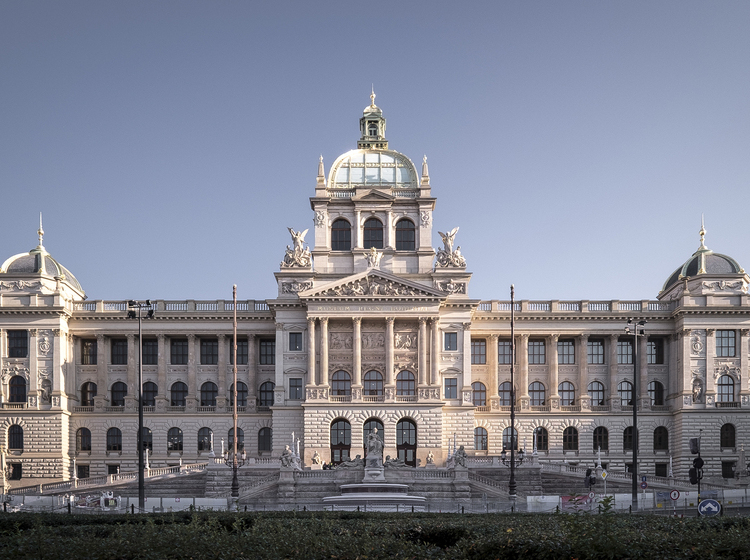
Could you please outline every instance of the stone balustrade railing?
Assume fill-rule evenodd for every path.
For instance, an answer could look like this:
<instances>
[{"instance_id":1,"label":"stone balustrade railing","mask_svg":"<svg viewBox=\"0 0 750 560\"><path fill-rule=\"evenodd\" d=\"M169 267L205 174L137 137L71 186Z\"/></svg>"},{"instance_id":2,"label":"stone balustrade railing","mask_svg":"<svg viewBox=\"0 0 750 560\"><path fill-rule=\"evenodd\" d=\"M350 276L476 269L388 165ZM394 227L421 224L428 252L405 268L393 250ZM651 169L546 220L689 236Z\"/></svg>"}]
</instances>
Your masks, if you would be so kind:
<instances>
[{"instance_id":1,"label":"stone balustrade railing","mask_svg":"<svg viewBox=\"0 0 750 560\"><path fill-rule=\"evenodd\" d=\"M147 308L157 313L192 312L200 313L205 312L234 312L234 305L233 301L218 300L183 300L179 301L173 300L151 300L151 306ZM73 302L70 304L72 312L115 313L126 313L128 309L126 301L93 300L93 301ZM237 302L237 312L270 313L268 305L264 300L246 300Z\"/></svg>"},{"instance_id":2,"label":"stone balustrade railing","mask_svg":"<svg viewBox=\"0 0 750 560\"><path fill-rule=\"evenodd\" d=\"M676 307L676 302L642 300L636 301L622 301L618 300L604 301L590 301L586 300L576 301L560 301L556 300L546 301L535 301L523 300L515 303L515 311L519 312L542 313L593 313L609 312L617 315L624 312L649 313L668 313ZM478 306L478 312L500 313L510 312L512 304L508 301L490 300L492 301L481 301Z\"/></svg>"}]
</instances>

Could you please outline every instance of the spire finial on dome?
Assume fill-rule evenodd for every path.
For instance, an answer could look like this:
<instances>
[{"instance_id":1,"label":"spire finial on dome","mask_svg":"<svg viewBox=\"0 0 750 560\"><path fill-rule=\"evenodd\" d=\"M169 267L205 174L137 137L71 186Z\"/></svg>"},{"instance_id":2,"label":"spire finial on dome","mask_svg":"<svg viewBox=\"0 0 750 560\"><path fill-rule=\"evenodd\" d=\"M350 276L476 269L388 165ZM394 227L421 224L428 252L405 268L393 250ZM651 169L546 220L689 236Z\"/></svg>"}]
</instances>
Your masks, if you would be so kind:
<instances>
[{"instance_id":1,"label":"spire finial on dome","mask_svg":"<svg viewBox=\"0 0 750 560\"><path fill-rule=\"evenodd\" d=\"M375 104L375 99L376 95L374 92L374 84L372 84L371 95L370 94L371 102L371 106L373 107L377 106Z\"/></svg>"},{"instance_id":2,"label":"spire finial on dome","mask_svg":"<svg viewBox=\"0 0 750 560\"><path fill-rule=\"evenodd\" d=\"M325 176L324 169L323 157L321 153L319 160L318 171L318 177L323 177Z\"/></svg>"},{"instance_id":3,"label":"spire finial on dome","mask_svg":"<svg viewBox=\"0 0 750 560\"><path fill-rule=\"evenodd\" d=\"M422 172L422 176L426 178L430 177L429 176L429 173L427 161L427 157L425 154L423 157Z\"/></svg>"},{"instance_id":4,"label":"spire finial on dome","mask_svg":"<svg viewBox=\"0 0 750 560\"><path fill-rule=\"evenodd\" d=\"M39 228L37 232L39 237L39 247L43 249L43 239L44 233L42 225L42 212L40 212L39 223Z\"/></svg>"},{"instance_id":5,"label":"spire finial on dome","mask_svg":"<svg viewBox=\"0 0 750 560\"><path fill-rule=\"evenodd\" d=\"M702 213L701 218L701 228L699 233L700 235L700 240L701 244L700 249L705 249L707 248L704 243L704 240L706 232L704 225L704 217Z\"/></svg>"}]
</instances>

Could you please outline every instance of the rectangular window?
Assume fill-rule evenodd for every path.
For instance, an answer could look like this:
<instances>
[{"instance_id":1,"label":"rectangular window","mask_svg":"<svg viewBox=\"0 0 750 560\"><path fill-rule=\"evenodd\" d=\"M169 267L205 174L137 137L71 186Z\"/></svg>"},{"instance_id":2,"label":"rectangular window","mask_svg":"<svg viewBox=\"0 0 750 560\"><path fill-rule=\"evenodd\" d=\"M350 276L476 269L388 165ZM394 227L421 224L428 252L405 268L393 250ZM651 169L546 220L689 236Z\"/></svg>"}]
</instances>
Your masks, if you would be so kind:
<instances>
[{"instance_id":1,"label":"rectangular window","mask_svg":"<svg viewBox=\"0 0 750 560\"><path fill-rule=\"evenodd\" d=\"M289 388L289 400L302 400L302 378L291 378Z\"/></svg>"},{"instance_id":2,"label":"rectangular window","mask_svg":"<svg viewBox=\"0 0 750 560\"><path fill-rule=\"evenodd\" d=\"M716 355L719 357L734 357L736 354L736 339L734 330L716 330Z\"/></svg>"},{"instance_id":3,"label":"rectangular window","mask_svg":"<svg viewBox=\"0 0 750 560\"><path fill-rule=\"evenodd\" d=\"M260 340L259 364L264 365L275 365L275 340Z\"/></svg>"},{"instance_id":4,"label":"rectangular window","mask_svg":"<svg viewBox=\"0 0 750 560\"><path fill-rule=\"evenodd\" d=\"M200 363L203 365L214 365L218 364L218 339L201 339L200 344Z\"/></svg>"},{"instance_id":5,"label":"rectangular window","mask_svg":"<svg viewBox=\"0 0 750 560\"><path fill-rule=\"evenodd\" d=\"M603 340L595 339L589 339L587 345L587 360L588 364L604 364L604 344Z\"/></svg>"},{"instance_id":6,"label":"rectangular window","mask_svg":"<svg viewBox=\"0 0 750 560\"><path fill-rule=\"evenodd\" d=\"M107 464L108 475L117 474L119 474L119 465L117 465L109 464L108 466Z\"/></svg>"},{"instance_id":7,"label":"rectangular window","mask_svg":"<svg viewBox=\"0 0 750 560\"><path fill-rule=\"evenodd\" d=\"M448 378L444 380L445 386L445 399L458 399L457 388L457 378Z\"/></svg>"},{"instance_id":8,"label":"rectangular window","mask_svg":"<svg viewBox=\"0 0 750 560\"><path fill-rule=\"evenodd\" d=\"M502 365L507 364L507 365L511 364L511 358L512 346L510 340L498 340L498 364Z\"/></svg>"},{"instance_id":9,"label":"rectangular window","mask_svg":"<svg viewBox=\"0 0 750 560\"><path fill-rule=\"evenodd\" d=\"M25 330L9 330L7 335L8 339L8 357L15 358L24 358L28 357L28 332Z\"/></svg>"},{"instance_id":10,"label":"rectangular window","mask_svg":"<svg viewBox=\"0 0 750 560\"><path fill-rule=\"evenodd\" d=\"M88 465L77 465L77 477L80 479L90 478L90 466Z\"/></svg>"},{"instance_id":11,"label":"rectangular window","mask_svg":"<svg viewBox=\"0 0 750 560\"><path fill-rule=\"evenodd\" d=\"M546 364L546 345L544 340L529 340L528 345L528 360L529 364Z\"/></svg>"},{"instance_id":12,"label":"rectangular window","mask_svg":"<svg viewBox=\"0 0 750 560\"><path fill-rule=\"evenodd\" d=\"M302 351L302 332L289 332L289 351Z\"/></svg>"},{"instance_id":13,"label":"rectangular window","mask_svg":"<svg viewBox=\"0 0 750 560\"><path fill-rule=\"evenodd\" d=\"M9 465L10 469L10 473L9 480L21 480L22 476L22 463L10 463Z\"/></svg>"},{"instance_id":14,"label":"rectangular window","mask_svg":"<svg viewBox=\"0 0 750 560\"><path fill-rule=\"evenodd\" d=\"M667 477L668 475L668 464L666 463L655 463L655 476L660 477Z\"/></svg>"},{"instance_id":15,"label":"rectangular window","mask_svg":"<svg viewBox=\"0 0 750 560\"><path fill-rule=\"evenodd\" d=\"M127 355L128 347L126 339L111 339L111 363L114 365L127 365Z\"/></svg>"},{"instance_id":16,"label":"rectangular window","mask_svg":"<svg viewBox=\"0 0 750 560\"><path fill-rule=\"evenodd\" d=\"M248 361L248 339L237 339L237 359L238 365L247 365ZM229 361L230 365L234 365L234 352L232 347L233 343L233 338L231 338L229 343L230 347L230 356Z\"/></svg>"},{"instance_id":17,"label":"rectangular window","mask_svg":"<svg viewBox=\"0 0 750 560\"><path fill-rule=\"evenodd\" d=\"M664 364L664 343L663 339L657 338L652 339L650 338L647 344L647 348L648 364Z\"/></svg>"},{"instance_id":18,"label":"rectangular window","mask_svg":"<svg viewBox=\"0 0 750 560\"><path fill-rule=\"evenodd\" d=\"M144 339L142 345L143 365L158 365L158 343L157 339Z\"/></svg>"},{"instance_id":19,"label":"rectangular window","mask_svg":"<svg viewBox=\"0 0 750 560\"><path fill-rule=\"evenodd\" d=\"M618 340L617 345L617 363L626 365L633 364L633 345L632 340Z\"/></svg>"},{"instance_id":20,"label":"rectangular window","mask_svg":"<svg viewBox=\"0 0 750 560\"><path fill-rule=\"evenodd\" d=\"M97 340L82 340L81 345L81 365L97 365Z\"/></svg>"},{"instance_id":21,"label":"rectangular window","mask_svg":"<svg viewBox=\"0 0 750 560\"><path fill-rule=\"evenodd\" d=\"M444 335L444 351L457 351L457 332L445 332Z\"/></svg>"},{"instance_id":22,"label":"rectangular window","mask_svg":"<svg viewBox=\"0 0 750 560\"><path fill-rule=\"evenodd\" d=\"M575 344L573 340L558 340L558 364L575 364Z\"/></svg>"},{"instance_id":23,"label":"rectangular window","mask_svg":"<svg viewBox=\"0 0 750 560\"><path fill-rule=\"evenodd\" d=\"M486 364L486 340L482 339L471 339L471 364Z\"/></svg>"},{"instance_id":24,"label":"rectangular window","mask_svg":"<svg viewBox=\"0 0 750 560\"><path fill-rule=\"evenodd\" d=\"M170 339L170 363L173 365L186 365L188 362L188 339Z\"/></svg>"},{"instance_id":25,"label":"rectangular window","mask_svg":"<svg viewBox=\"0 0 750 560\"><path fill-rule=\"evenodd\" d=\"M735 479L735 461L722 461L722 478L727 479Z\"/></svg>"}]
</instances>

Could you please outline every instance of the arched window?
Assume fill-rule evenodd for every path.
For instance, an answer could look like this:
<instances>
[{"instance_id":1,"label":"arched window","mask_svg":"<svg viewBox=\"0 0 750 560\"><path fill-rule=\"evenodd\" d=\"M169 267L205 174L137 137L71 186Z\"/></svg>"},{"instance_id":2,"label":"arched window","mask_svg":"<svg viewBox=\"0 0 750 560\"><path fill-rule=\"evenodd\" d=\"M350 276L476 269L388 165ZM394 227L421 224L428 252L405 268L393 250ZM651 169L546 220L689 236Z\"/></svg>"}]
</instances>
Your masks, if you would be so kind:
<instances>
[{"instance_id":1,"label":"arched window","mask_svg":"<svg viewBox=\"0 0 750 560\"><path fill-rule=\"evenodd\" d=\"M331 455L331 460L335 465L348 460L350 455L351 441L351 427L349 422L343 419L337 419L331 425L330 435Z\"/></svg>"},{"instance_id":2,"label":"arched window","mask_svg":"<svg viewBox=\"0 0 750 560\"><path fill-rule=\"evenodd\" d=\"M499 388L500 406L511 406L512 392L511 388L511 383L506 381L500 384Z\"/></svg>"},{"instance_id":3,"label":"arched window","mask_svg":"<svg viewBox=\"0 0 750 560\"><path fill-rule=\"evenodd\" d=\"M397 445L398 459L402 460L406 464L413 467L416 467L417 431L416 424L412 421L408 419L401 419L397 425Z\"/></svg>"},{"instance_id":4,"label":"arched window","mask_svg":"<svg viewBox=\"0 0 750 560\"><path fill-rule=\"evenodd\" d=\"M237 407L243 407L247 406L248 387L245 383L238 381L237 386ZM234 383L230 387L230 406L234 406Z\"/></svg>"},{"instance_id":5,"label":"arched window","mask_svg":"<svg viewBox=\"0 0 750 560\"><path fill-rule=\"evenodd\" d=\"M335 251L349 251L351 248L351 227L348 221L342 219L338 219L333 222L331 229L331 248Z\"/></svg>"},{"instance_id":6,"label":"arched window","mask_svg":"<svg viewBox=\"0 0 750 560\"><path fill-rule=\"evenodd\" d=\"M152 382L147 382L143 384L142 397L144 406L155 406L155 400L158 393L158 388L156 384Z\"/></svg>"},{"instance_id":7,"label":"arched window","mask_svg":"<svg viewBox=\"0 0 750 560\"><path fill-rule=\"evenodd\" d=\"M623 433L623 451L633 451L633 427L631 426L625 429ZM638 442L636 442L637 447L638 451L640 448ZM636 439L638 439L637 436L636 434Z\"/></svg>"},{"instance_id":8,"label":"arched window","mask_svg":"<svg viewBox=\"0 0 750 560\"><path fill-rule=\"evenodd\" d=\"M651 381L648 386L648 392L651 402L651 406L660 406L664 405L664 388L662 384L658 381Z\"/></svg>"},{"instance_id":9,"label":"arched window","mask_svg":"<svg viewBox=\"0 0 750 560\"><path fill-rule=\"evenodd\" d=\"M112 385L111 392L111 406L124 406L125 402L125 397L127 394L127 385L122 382L117 382Z\"/></svg>"},{"instance_id":10,"label":"arched window","mask_svg":"<svg viewBox=\"0 0 750 560\"><path fill-rule=\"evenodd\" d=\"M368 125L368 135L371 136L377 136L378 134L378 127L376 122L369 122Z\"/></svg>"},{"instance_id":11,"label":"arched window","mask_svg":"<svg viewBox=\"0 0 750 560\"><path fill-rule=\"evenodd\" d=\"M717 384L717 397L716 395L717 402L734 402L734 388L735 384L733 379L727 375L723 375L719 377Z\"/></svg>"},{"instance_id":12,"label":"arched window","mask_svg":"<svg viewBox=\"0 0 750 560\"><path fill-rule=\"evenodd\" d=\"M81 390L81 406L94 406L94 398L97 394L97 385L92 382L87 382L82 385Z\"/></svg>"},{"instance_id":13,"label":"arched window","mask_svg":"<svg viewBox=\"0 0 750 560\"><path fill-rule=\"evenodd\" d=\"M486 388L484 384L480 382L473 382L471 388L472 386L472 397L474 406L486 406Z\"/></svg>"},{"instance_id":14,"label":"arched window","mask_svg":"<svg viewBox=\"0 0 750 560\"><path fill-rule=\"evenodd\" d=\"M560 406L575 406L575 389L572 383L568 381L564 381L559 384L558 390L560 398Z\"/></svg>"},{"instance_id":15,"label":"arched window","mask_svg":"<svg viewBox=\"0 0 750 560\"><path fill-rule=\"evenodd\" d=\"M620 400L621 406L633 406L633 397L632 384L628 381L623 381L618 384L618 393Z\"/></svg>"},{"instance_id":16,"label":"arched window","mask_svg":"<svg viewBox=\"0 0 750 560\"><path fill-rule=\"evenodd\" d=\"M211 451L212 430L207 427L201 427L198 432L198 451Z\"/></svg>"},{"instance_id":17,"label":"arched window","mask_svg":"<svg viewBox=\"0 0 750 560\"><path fill-rule=\"evenodd\" d=\"M238 427L237 432L237 446L238 452L244 449L244 433L243 429ZM227 447L228 450L233 451L234 447L234 428L230 428L228 432Z\"/></svg>"},{"instance_id":18,"label":"arched window","mask_svg":"<svg viewBox=\"0 0 750 560\"><path fill-rule=\"evenodd\" d=\"M107 431L106 446L106 450L109 452L122 452L122 434L119 428L111 428Z\"/></svg>"},{"instance_id":19,"label":"arched window","mask_svg":"<svg viewBox=\"0 0 750 560\"><path fill-rule=\"evenodd\" d=\"M171 387L171 406L185 406L188 390L188 388L186 384L182 382L175 382Z\"/></svg>"},{"instance_id":20,"label":"arched window","mask_svg":"<svg viewBox=\"0 0 750 560\"><path fill-rule=\"evenodd\" d=\"M540 382L534 382L529 385L530 406L543 406L545 403L545 386Z\"/></svg>"},{"instance_id":21,"label":"arched window","mask_svg":"<svg viewBox=\"0 0 750 560\"><path fill-rule=\"evenodd\" d=\"M474 430L474 444L475 450L482 451L486 451L488 448L488 437L487 430L482 427L476 427Z\"/></svg>"},{"instance_id":22,"label":"arched window","mask_svg":"<svg viewBox=\"0 0 750 560\"><path fill-rule=\"evenodd\" d=\"M9 402L14 403L26 403L26 381L24 377L16 375L11 378L9 382Z\"/></svg>"},{"instance_id":23,"label":"arched window","mask_svg":"<svg viewBox=\"0 0 750 560\"><path fill-rule=\"evenodd\" d=\"M512 427L506 427L503 432L503 450L508 450L508 452L511 448L511 446L514 450L518 450L518 437L517 430L513 429L511 433Z\"/></svg>"},{"instance_id":24,"label":"arched window","mask_svg":"<svg viewBox=\"0 0 750 560\"><path fill-rule=\"evenodd\" d=\"M272 451L272 429L269 427L264 427L259 430L258 435L258 449L259 453Z\"/></svg>"},{"instance_id":25,"label":"arched window","mask_svg":"<svg viewBox=\"0 0 750 560\"><path fill-rule=\"evenodd\" d=\"M273 406L274 402L274 394L275 384L272 382L268 381L261 384L259 392L259 405L264 407L268 407Z\"/></svg>"},{"instance_id":26,"label":"arched window","mask_svg":"<svg viewBox=\"0 0 750 560\"><path fill-rule=\"evenodd\" d=\"M177 427L169 428L168 434L167 447L168 452L177 451L183 451L183 433L181 429Z\"/></svg>"},{"instance_id":27,"label":"arched window","mask_svg":"<svg viewBox=\"0 0 750 560\"><path fill-rule=\"evenodd\" d=\"M366 249L372 248L381 249L383 248L383 224L378 218L369 218L364 222L363 243L363 247Z\"/></svg>"},{"instance_id":28,"label":"arched window","mask_svg":"<svg viewBox=\"0 0 750 560\"><path fill-rule=\"evenodd\" d=\"M720 448L736 448L735 425L727 423L723 425L720 430Z\"/></svg>"},{"instance_id":29,"label":"arched window","mask_svg":"<svg viewBox=\"0 0 750 560\"><path fill-rule=\"evenodd\" d=\"M374 429L378 429L377 435L384 444L384 428L383 424L379 419L375 418L370 418L364 423L363 430L364 458L367 456L367 444L368 438L370 434Z\"/></svg>"},{"instance_id":30,"label":"arched window","mask_svg":"<svg viewBox=\"0 0 750 560\"><path fill-rule=\"evenodd\" d=\"M415 250L415 241L416 237L415 232L415 225L410 219L402 219L396 223L396 250L411 251Z\"/></svg>"},{"instance_id":31,"label":"arched window","mask_svg":"<svg viewBox=\"0 0 750 560\"><path fill-rule=\"evenodd\" d=\"M85 428L79 428L76 433L76 452L91 452L91 433L89 429L84 427Z\"/></svg>"},{"instance_id":32,"label":"arched window","mask_svg":"<svg viewBox=\"0 0 750 560\"><path fill-rule=\"evenodd\" d=\"M654 429L654 438L653 447L654 451L669 451L668 436L668 431L666 427L661 426Z\"/></svg>"},{"instance_id":33,"label":"arched window","mask_svg":"<svg viewBox=\"0 0 750 560\"><path fill-rule=\"evenodd\" d=\"M23 430L20 425L14 424L9 427L8 432L8 450L24 450Z\"/></svg>"},{"instance_id":34,"label":"arched window","mask_svg":"<svg viewBox=\"0 0 750 560\"><path fill-rule=\"evenodd\" d=\"M415 377L413 373L409 371L402 371L397 376L397 395L402 396L412 396L416 394Z\"/></svg>"},{"instance_id":35,"label":"arched window","mask_svg":"<svg viewBox=\"0 0 750 560\"><path fill-rule=\"evenodd\" d=\"M608 429L602 426L598 426L600 427L595 428L593 434L593 450L597 452L600 448L603 451L608 451Z\"/></svg>"},{"instance_id":36,"label":"arched window","mask_svg":"<svg viewBox=\"0 0 750 560\"><path fill-rule=\"evenodd\" d=\"M200 406L216 406L216 401L218 394L218 388L216 384L210 381L202 384L200 392Z\"/></svg>"},{"instance_id":37,"label":"arched window","mask_svg":"<svg viewBox=\"0 0 750 560\"><path fill-rule=\"evenodd\" d=\"M336 396L351 396L351 379L349 374L343 370L339 370L334 373L331 379L331 395Z\"/></svg>"},{"instance_id":38,"label":"arched window","mask_svg":"<svg viewBox=\"0 0 750 560\"><path fill-rule=\"evenodd\" d=\"M368 396L383 396L383 379L382 374L375 370L371 370L365 374L363 382L363 395Z\"/></svg>"},{"instance_id":39,"label":"arched window","mask_svg":"<svg viewBox=\"0 0 750 560\"><path fill-rule=\"evenodd\" d=\"M545 428L540 426L534 430L534 434L536 441L536 447L538 451L549 451L549 441L548 432Z\"/></svg>"},{"instance_id":40,"label":"arched window","mask_svg":"<svg viewBox=\"0 0 750 560\"><path fill-rule=\"evenodd\" d=\"M151 453L153 450L153 440L152 431L147 427L143 427L142 435L143 433L142 439L143 449L148 449Z\"/></svg>"},{"instance_id":41,"label":"arched window","mask_svg":"<svg viewBox=\"0 0 750 560\"><path fill-rule=\"evenodd\" d=\"M601 382L597 381L592 381L588 386L588 393L591 399L591 406L605 406L605 391L604 386Z\"/></svg>"},{"instance_id":42,"label":"arched window","mask_svg":"<svg viewBox=\"0 0 750 560\"><path fill-rule=\"evenodd\" d=\"M578 430L574 427L567 427L563 432L563 451L578 451Z\"/></svg>"}]
</instances>

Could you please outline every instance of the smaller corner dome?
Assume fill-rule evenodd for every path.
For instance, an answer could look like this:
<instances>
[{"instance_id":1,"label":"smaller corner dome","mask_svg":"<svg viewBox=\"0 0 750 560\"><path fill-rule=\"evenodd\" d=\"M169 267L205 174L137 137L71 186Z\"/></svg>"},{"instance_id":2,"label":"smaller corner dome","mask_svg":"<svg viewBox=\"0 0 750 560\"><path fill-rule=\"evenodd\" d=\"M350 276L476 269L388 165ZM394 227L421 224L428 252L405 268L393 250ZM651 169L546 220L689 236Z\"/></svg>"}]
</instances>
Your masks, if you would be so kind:
<instances>
[{"instance_id":1,"label":"smaller corner dome","mask_svg":"<svg viewBox=\"0 0 750 560\"><path fill-rule=\"evenodd\" d=\"M745 274L745 270L741 267L737 261L726 255L715 253L706 247L704 243L705 230L702 226L701 231L701 244L698 250L681 266L669 277L662 288L662 293L670 288L680 280L698 275L712 275Z\"/></svg>"}]
</instances>

